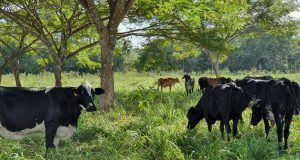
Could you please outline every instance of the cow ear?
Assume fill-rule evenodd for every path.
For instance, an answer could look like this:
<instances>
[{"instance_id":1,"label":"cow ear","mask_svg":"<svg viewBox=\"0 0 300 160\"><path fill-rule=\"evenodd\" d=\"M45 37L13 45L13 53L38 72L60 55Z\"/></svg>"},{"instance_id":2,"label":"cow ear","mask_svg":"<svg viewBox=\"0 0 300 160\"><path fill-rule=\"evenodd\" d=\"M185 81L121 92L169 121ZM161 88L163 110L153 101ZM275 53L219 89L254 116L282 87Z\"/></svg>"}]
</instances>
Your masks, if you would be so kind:
<instances>
[{"instance_id":1,"label":"cow ear","mask_svg":"<svg viewBox=\"0 0 300 160\"><path fill-rule=\"evenodd\" d=\"M95 94L98 95L105 93L105 91L101 88L95 88Z\"/></svg>"}]
</instances>

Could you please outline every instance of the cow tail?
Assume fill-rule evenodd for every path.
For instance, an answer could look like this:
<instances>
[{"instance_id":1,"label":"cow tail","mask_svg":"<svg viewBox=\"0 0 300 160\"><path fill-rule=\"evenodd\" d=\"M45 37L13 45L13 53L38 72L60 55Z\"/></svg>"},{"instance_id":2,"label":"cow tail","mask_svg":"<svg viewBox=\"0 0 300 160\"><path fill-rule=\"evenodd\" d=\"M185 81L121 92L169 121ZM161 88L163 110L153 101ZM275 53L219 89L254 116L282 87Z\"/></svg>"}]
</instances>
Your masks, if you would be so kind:
<instances>
[{"instance_id":1,"label":"cow tail","mask_svg":"<svg viewBox=\"0 0 300 160\"><path fill-rule=\"evenodd\" d=\"M299 107L300 109L296 96L296 92L295 94L294 88L290 80L286 79L284 79L283 84L288 86L289 89L291 93L290 92L291 96L291 101L289 105L291 106L293 104L293 100L295 105L296 104L295 110L296 108L299 112Z\"/></svg>"}]
</instances>

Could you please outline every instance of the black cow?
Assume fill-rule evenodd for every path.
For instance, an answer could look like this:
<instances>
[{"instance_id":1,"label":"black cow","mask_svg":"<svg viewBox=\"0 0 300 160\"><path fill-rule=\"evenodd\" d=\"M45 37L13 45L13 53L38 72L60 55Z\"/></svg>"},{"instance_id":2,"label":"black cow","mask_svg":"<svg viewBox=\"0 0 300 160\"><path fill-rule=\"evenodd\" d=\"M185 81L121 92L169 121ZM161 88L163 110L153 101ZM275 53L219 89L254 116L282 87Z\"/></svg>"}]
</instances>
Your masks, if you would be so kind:
<instances>
[{"instance_id":1,"label":"black cow","mask_svg":"<svg viewBox=\"0 0 300 160\"><path fill-rule=\"evenodd\" d=\"M247 107L242 106L243 96L243 92L241 88L236 86L235 83L232 82L227 84L221 84L214 87L208 86L203 95L196 106L190 108L187 114L188 122L188 129L193 129L199 122L204 117L208 125L208 129L211 133L211 127L217 120L221 120L220 126L220 130L224 139L224 124L227 131L227 136L229 141L229 134L231 131L229 121L233 119L233 136L235 137L237 134L237 129L238 121L241 116L243 111Z\"/></svg>"},{"instance_id":2,"label":"black cow","mask_svg":"<svg viewBox=\"0 0 300 160\"><path fill-rule=\"evenodd\" d=\"M253 98L259 99L259 104L252 107L253 113L252 111L251 124L256 125L263 118L265 123L266 136L268 136L269 128L268 119L274 119L276 124L277 130L278 139L279 147L281 150L283 126L284 128L284 149L288 148L288 144L287 142L289 134L290 125L296 108L297 101L294 89L295 85L289 80L285 78L280 79L264 80L249 80L245 83L241 83L241 81L237 82L237 86L238 85L243 88L245 94ZM247 80L242 80L244 82Z\"/></svg>"},{"instance_id":3,"label":"black cow","mask_svg":"<svg viewBox=\"0 0 300 160\"><path fill-rule=\"evenodd\" d=\"M271 96L271 86L276 83L276 80L272 79L272 80L261 79L255 78L257 79L253 79L251 78L247 77L242 80L236 80L236 84L242 88L244 92L245 98L244 105L250 106L252 110L252 115L256 116L252 116L251 123L251 124L255 126L263 119L264 121L265 126L266 138L268 138L268 136L270 129L269 120L270 120L274 121L273 114L270 110L269 111L270 105L269 101ZM259 107L265 108L264 110L260 110Z\"/></svg>"},{"instance_id":4,"label":"black cow","mask_svg":"<svg viewBox=\"0 0 300 160\"><path fill-rule=\"evenodd\" d=\"M86 81L76 88L70 87L62 88L58 87L47 89L21 88L13 87L0 87L0 135L6 138L17 140L35 132L45 132L46 136L46 149L58 146L59 140L64 140L72 136L77 127L77 122L81 112L84 109L89 112L97 110L93 102L94 94L100 95L104 93L104 90L100 88L93 89Z\"/></svg>"},{"instance_id":5,"label":"black cow","mask_svg":"<svg viewBox=\"0 0 300 160\"><path fill-rule=\"evenodd\" d=\"M257 77L253 76L247 76L243 79L251 79L264 80L270 80L275 79L271 76L268 75L264 76Z\"/></svg>"},{"instance_id":6,"label":"black cow","mask_svg":"<svg viewBox=\"0 0 300 160\"><path fill-rule=\"evenodd\" d=\"M195 82L194 78L191 78L191 76L186 74L181 78L184 79L185 79L185 87L187 95L192 93L194 89L194 82Z\"/></svg>"}]
</instances>

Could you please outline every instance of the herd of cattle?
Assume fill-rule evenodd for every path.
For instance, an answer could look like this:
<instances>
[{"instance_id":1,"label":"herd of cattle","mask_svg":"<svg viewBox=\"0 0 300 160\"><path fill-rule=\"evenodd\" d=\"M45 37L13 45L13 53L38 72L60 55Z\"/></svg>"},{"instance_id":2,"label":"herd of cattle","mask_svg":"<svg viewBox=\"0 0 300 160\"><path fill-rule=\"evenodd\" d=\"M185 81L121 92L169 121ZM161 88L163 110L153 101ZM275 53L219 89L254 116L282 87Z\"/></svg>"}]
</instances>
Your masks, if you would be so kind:
<instances>
[{"instance_id":1,"label":"herd of cattle","mask_svg":"<svg viewBox=\"0 0 300 160\"><path fill-rule=\"evenodd\" d=\"M277 129L279 148L282 148L282 135L284 135L284 149L288 148L288 140L290 125L292 121L294 114L299 114L300 108L299 104L300 96L300 86L295 82L285 78L276 79L270 76L264 76L262 77L246 77L243 79L234 81L229 78L212 78L202 77L198 80L199 88L202 91L203 95L196 106L189 109L187 114L188 122L187 129L192 129L198 124L201 119L205 119L210 132L214 123L218 120L220 121L220 130L224 139L224 126L226 130L228 141L231 130L229 121L233 119L233 138L237 135L238 120L242 120L242 113L248 107L252 108L251 124L256 125L262 120L264 120L266 136L267 137L270 129L269 120L275 121ZM46 145L46 149L56 147L60 140L64 140L72 136L77 126L77 122L82 110L91 111L95 111L96 109L93 99L95 94L98 95L105 93L102 88L97 88L93 89L89 83L85 82L78 87L58 87L41 89L31 88L5 87L0 87L0 135L3 137L17 140L35 132L45 132ZM179 78L168 78L164 79L160 78L158 81L158 88L169 87L171 92L171 88L174 84L179 83ZM184 75L181 79L185 79L185 87L187 95L193 92L195 84L195 79L188 75Z\"/></svg>"},{"instance_id":2,"label":"herd of cattle","mask_svg":"<svg viewBox=\"0 0 300 160\"><path fill-rule=\"evenodd\" d=\"M284 144L283 149L288 149L288 139L290 127L294 114L298 115L300 110L299 102L300 98L300 89L297 83L286 78L276 79L270 76L264 76L262 77L246 77L240 80L238 79L234 81L229 78L213 78L201 77L198 82L199 84L199 88L203 94L197 105L189 109L187 114L188 122L187 129L193 129L198 124L200 120L204 118L207 124L209 132L211 132L212 125L218 120L220 121L220 129L223 139L224 137L224 125L226 130L228 141L231 130L229 121L233 120L233 138L237 135L237 130L239 118L242 120L242 113L247 107L251 107L252 111L251 121L250 123L255 126L262 120L264 121L266 136L267 139L270 128L269 121L275 121L278 139L279 149L282 149L282 140L284 134ZM190 94L190 88L194 88L194 80L188 75L184 76L187 94Z\"/></svg>"}]
</instances>

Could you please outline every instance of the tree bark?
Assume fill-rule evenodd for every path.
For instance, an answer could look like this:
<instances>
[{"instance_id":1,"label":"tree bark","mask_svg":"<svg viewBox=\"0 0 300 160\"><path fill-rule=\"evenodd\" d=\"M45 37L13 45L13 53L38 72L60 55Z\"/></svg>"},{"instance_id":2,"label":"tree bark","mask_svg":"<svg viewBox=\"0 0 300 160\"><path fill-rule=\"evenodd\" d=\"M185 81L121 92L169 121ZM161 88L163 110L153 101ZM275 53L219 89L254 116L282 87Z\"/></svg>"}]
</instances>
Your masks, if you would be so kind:
<instances>
[{"instance_id":1,"label":"tree bark","mask_svg":"<svg viewBox=\"0 0 300 160\"><path fill-rule=\"evenodd\" d=\"M218 78L220 77L219 63L218 61L211 61L212 68L217 79Z\"/></svg>"},{"instance_id":2,"label":"tree bark","mask_svg":"<svg viewBox=\"0 0 300 160\"><path fill-rule=\"evenodd\" d=\"M57 87L61 87L62 85L61 77L62 67L61 69L62 65L62 61L59 57L55 56L53 56L54 64L53 63L53 68L55 80L55 86Z\"/></svg>"},{"instance_id":3,"label":"tree bark","mask_svg":"<svg viewBox=\"0 0 300 160\"><path fill-rule=\"evenodd\" d=\"M207 53L210 60L212 69L217 79L218 77L219 79L220 75L219 64L220 64L218 56L217 58L213 56L213 52L209 51L211 50L205 49L204 49L206 53Z\"/></svg>"},{"instance_id":4,"label":"tree bark","mask_svg":"<svg viewBox=\"0 0 300 160\"><path fill-rule=\"evenodd\" d=\"M22 87L19 74L19 60L17 60L13 62L13 66L10 67L12 67L12 71L15 79L16 86L18 87Z\"/></svg>"},{"instance_id":5,"label":"tree bark","mask_svg":"<svg viewBox=\"0 0 300 160\"><path fill-rule=\"evenodd\" d=\"M113 67L113 54L115 46L115 41L110 38L110 37L114 37L112 34L111 36L107 30L102 33L102 38L100 42L101 48L101 65L102 63L100 76L101 82L101 87L105 90L105 94L101 95L101 99L100 104L102 107L102 111L105 112L109 111L112 107L113 109L115 105L114 96L114 86Z\"/></svg>"},{"instance_id":6,"label":"tree bark","mask_svg":"<svg viewBox=\"0 0 300 160\"><path fill-rule=\"evenodd\" d=\"M3 72L6 65L6 61L5 64L3 64L0 68L0 84L1 86Z\"/></svg>"}]
</instances>

